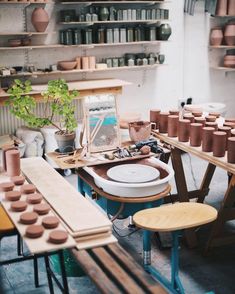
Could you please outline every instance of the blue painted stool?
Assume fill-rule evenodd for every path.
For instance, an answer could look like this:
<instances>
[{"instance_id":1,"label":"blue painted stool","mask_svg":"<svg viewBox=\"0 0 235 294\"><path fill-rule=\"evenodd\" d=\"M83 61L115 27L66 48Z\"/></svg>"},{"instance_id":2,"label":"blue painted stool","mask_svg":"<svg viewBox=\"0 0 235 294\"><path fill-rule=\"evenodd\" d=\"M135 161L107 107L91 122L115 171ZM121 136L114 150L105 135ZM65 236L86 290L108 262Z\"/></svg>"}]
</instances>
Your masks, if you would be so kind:
<instances>
[{"instance_id":1,"label":"blue painted stool","mask_svg":"<svg viewBox=\"0 0 235 294\"><path fill-rule=\"evenodd\" d=\"M195 227L214 221L217 217L217 210L210 206L205 204L190 202L184 202L171 205L166 205L156 208L146 209L138 212L133 216L133 220L136 225L137 226L144 229L143 238L143 260L145 269L150 273L164 286L172 293L185 293L185 292L179 277L179 257L178 250L179 244L178 240L182 230ZM172 232L173 242L171 256L171 282L167 279L156 269L151 264L151 240L150 242L151 231L158 232Z\"/></svg>"}]
</instances>

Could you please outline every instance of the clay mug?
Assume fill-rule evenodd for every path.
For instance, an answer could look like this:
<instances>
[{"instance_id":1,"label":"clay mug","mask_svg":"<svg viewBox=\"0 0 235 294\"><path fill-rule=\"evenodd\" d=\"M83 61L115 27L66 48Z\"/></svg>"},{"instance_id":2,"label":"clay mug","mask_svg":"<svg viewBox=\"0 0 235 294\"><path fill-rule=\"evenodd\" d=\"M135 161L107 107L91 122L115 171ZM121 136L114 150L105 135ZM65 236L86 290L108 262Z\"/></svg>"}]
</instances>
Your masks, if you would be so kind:
<instances>
[{"instance_id":1,"label":"clay mug","mask_svg":"<svg viewBox=\"0 0 235 294\"><path fill-rule=\"evenodd\" d=\"M136 142L148 140L151 134L151 123L147 121L137 121L135 122L130 122L129 125L129 135L132 141L136 143Z\"/></svg>"},{"instance_id":2,"label":"clay mug","mask_svg":"<svg viewBox=\"0 0 235 294\"><path fill-rule=\"evenodd\" d=\"M229 138L228 139L228 146L227 159L228 163L233 163L234 165L235 161L235 137L231 137Z\"/></svg>"},{"instance_id":3,"label":"clay mug","mask_svg":"<svg viewBox=\"0 0 235 294\"><path fill-rule=\"evenodd\" d=\"M168 131L168 118L169 112L161 112L159 115L159 132L162 133L167 133Z\"/></svg>"},{"instance_id":4,"label":"clay mug","mask_svg":"<svg viewBox=\"0 0 235 294\"><path fill-rule=\"evenodd\" d=\"M179 116L177 115L169 115L168 118L168 136L171 137L177 137L178 135L178 124Z\"/></svg>"},{"instance_id":5,"label":"clay mug","mask_svg":"<svg viewBox=\"0 0 235 294\"><path fill-rule=\"evenodd\" d=\"M190 120L186 119L180 119L178 123L178 140L181 142L187 142L189 141L190 127Z\"/></svg>"},{"instance_id":6,"label":"clay mug","mask_svg":"<svg viewBox=\"0 0 235 294\"><path fill-rule=\"evenodd\" d=\"M207 152L212 152L213 144L213 134L215 130L213 127L203 127L202 130L202 151Z\"/></svg>"},{"instance_id":7,"label":"clay mug","mask_svg":"<svg viewBox=\"0 0 235 294\"><path fill-rule=\"evenodd\" d=\"M202 137L202 126L203 128L202 124L198 123L191 123L190 126L190 145L194 147L199 147L201 145Z\"/></svg>"},{"instance_id":8,"label":"clay mug","mask_svg":"<svg viewBox=\"0 0 235 294\"><path fill-rule=\"evenodd\" d=\"M219 131L215 131L213 134L213 156L218 157L223 157L225 154L226 142L227 138L226 137L226 133L224 132Z\"/></svg>"}]
</instances>

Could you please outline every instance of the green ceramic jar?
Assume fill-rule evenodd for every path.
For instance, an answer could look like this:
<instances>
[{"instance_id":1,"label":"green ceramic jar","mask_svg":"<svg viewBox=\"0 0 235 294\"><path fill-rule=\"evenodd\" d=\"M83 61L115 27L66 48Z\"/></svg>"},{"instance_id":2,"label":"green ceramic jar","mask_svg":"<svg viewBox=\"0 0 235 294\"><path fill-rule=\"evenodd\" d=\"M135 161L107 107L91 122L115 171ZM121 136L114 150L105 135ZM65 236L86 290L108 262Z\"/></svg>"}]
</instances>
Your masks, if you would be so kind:
<instances>
[{"instance_id":1,"label":"green ceramic jar","mask_svg":"<svg viewBox=\"0 0 235 294\"><path fill-rule=\"evenodd\" d=\"M168 40L170 36L172 31L170 25L166 23L167 24L161 24L158 28L157 32L158 40Z\"/></svg>"}]
</instances>

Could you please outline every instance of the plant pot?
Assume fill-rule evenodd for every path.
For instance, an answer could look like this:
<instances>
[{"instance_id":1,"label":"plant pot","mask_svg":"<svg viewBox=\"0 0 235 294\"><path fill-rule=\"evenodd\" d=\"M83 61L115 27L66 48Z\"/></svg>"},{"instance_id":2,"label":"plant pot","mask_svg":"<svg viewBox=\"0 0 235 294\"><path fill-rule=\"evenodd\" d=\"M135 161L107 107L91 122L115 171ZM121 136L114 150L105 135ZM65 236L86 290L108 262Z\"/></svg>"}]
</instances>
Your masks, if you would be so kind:
<instances>
[{"instance_id":1,"label":"plant pot","mask_svg":"<svg viewBox=\"0 0 235 294\"><path fill-rule=\"evenodd\" d=\"M216 11L216 15L221 16L225 16L227 13L227 0L218 0L217 2Z\"/></svg>"},{"instance_id":2,"label":"plant pot","mask_svg":"<svg viewBox=\"0 0 235 294\"><path fill-rule=\"evenodd\" d=\"M202 130L202 151L207 152L212 152L213 144L213 134L215 130L213 127L203 127Z\"/></svg>"},{"instance_id":3,"label":"plant pot","mask_svg":"<svg viewBox=\"0 0 235 294\"><path fill-rule=\"evenodd\" d=\"M44 9L40 7L41 8L35 8L33 12L31 17L31 21L34 27L37 32L44 32L46 29L48 25L49 21L49 17L47 13Z\"/></svg>"},{"instance_id":4,"label":"plant pot","mask_svg":"<svg viewBox=\"0 0 235 294\"><path fill-rule=\"evenodd\" d=\"M230 163L234 164L235 162L235 137L230 137L227 142L228 144L228 148L227 159L228 163Z\"/></svg>"},{"instance_id":5,"label":"plant pot","mask_svg":"<svg viewBox=\"0 0 235 294\"><path fill-rule=\"evenodd\" d=\"M190 145L194 147L199 147L201 145L202 137L202 124L198 123L191 123L190 128Z\"/></svg>"},{"instance_id":6,"label":"plant pot","mask_svg":"<svg viewBox=\"0 0 235 294\"><path fill-rule=\"evenodd\" d=\"M212 28L210 35L210 45L214 46L218 46L222 44L223 36L222 28L218 27L214 28Z\"/></svg>"},{"instance_id":7,"label":"plant pot","mask_svg":"<svg viewBox=\"0 0 235 294\"><path fill-rule=\"evenodd\" d=\"M158 27L157 31L158 39L161 40L168 40L172 32L171 28L169 24L162 24Z\"/></svg>"},{"instance_id":8,"label":"plant pot","mask_svg":"<svg viewBox=\"0 0 235 294\"><path fill-rule=\"evenodd\" d=\"M109 11L107 7L101 7L99 11L99 15L100 21L107 21L109 17Z\"/></svg>"},{"instance_id":9,"label":"plant pot","mask_svg":"<svg viewBox=\"0 0 235 294\"><path fill-rule=\"evenodd\" d=\"M226 134L225 132L217 131L213 133L213 156L218 157L223 157L225 155L226 141Z\"/></svg>"},{"instance_id":10,"label":"plant pot","mask_svg":"<svg viewBox=\"0 0 235 294\"><path fill-rule=\"evenodd\" d=\"M234 46L235 44L235 22L231 22L226 25L224 33L224 37L226 45L230 46Z\"/></svg>"},{"instance_id":11,"label":"plant pot","mask_svg":"<svg viewBox=\"0 0 235 294\"><path fill-rule=\"evenodd\" d=\"M55 137L58 145L59 151L59 152L64 153L70 152L74 150L75 148L75 133L65 134L61 134L59 130L58 132L55 133Z\"/></svg>"}]
</instances>

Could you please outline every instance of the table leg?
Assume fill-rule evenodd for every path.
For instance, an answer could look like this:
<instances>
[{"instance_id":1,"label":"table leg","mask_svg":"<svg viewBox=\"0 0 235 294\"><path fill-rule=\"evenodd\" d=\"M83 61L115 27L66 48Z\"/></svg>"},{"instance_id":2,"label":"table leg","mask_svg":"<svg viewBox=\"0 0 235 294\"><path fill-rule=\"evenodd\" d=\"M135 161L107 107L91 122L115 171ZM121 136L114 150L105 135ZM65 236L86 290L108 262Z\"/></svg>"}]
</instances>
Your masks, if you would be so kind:
<instances>
[{"instance_id":1,"label":"table leg","mask_svg":"<svg viewBox=\"0 0 235 294\"><path fill-rule=\"evenodd\" d=\"M199 190L199 194L197 202L202 203L204 202L205 197L208 193L209 191L209 187L213 176L216 168L216 166L211 163L209 163L203 179Z\"/></svg>"},{"instance_id":2,"label":"table leg","mask_svg":"<svg viewBox=\"0 0 235 294\"><path fill-rule=\"evenodd\" d=\"M78 176L77 177L77 187L79 192L84 196L85 196L84 185L84 183L82 179Z\"/></svg>"}]
</instances>

